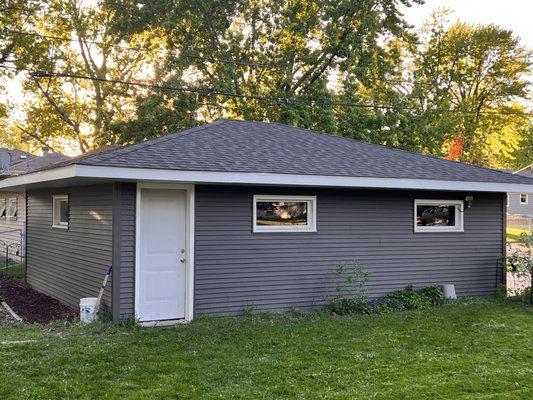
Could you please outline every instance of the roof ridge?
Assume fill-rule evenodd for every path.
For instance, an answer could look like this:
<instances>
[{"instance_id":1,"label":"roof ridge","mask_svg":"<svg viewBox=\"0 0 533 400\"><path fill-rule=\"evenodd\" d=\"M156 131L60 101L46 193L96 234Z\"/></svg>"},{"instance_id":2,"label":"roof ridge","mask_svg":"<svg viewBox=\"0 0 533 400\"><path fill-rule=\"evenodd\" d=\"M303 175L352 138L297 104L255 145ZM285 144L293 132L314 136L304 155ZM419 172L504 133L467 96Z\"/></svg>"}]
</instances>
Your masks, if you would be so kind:
<instances>
[{"instance_id":1,"label":"roof ridge","mask_svg":"<svg viewBox=\"0 0 533 400\"><path fill-rule=\"evenodd\" d=\"M522 168L512 172L512 174L518 174L518 173L523 171L529 168L533 167L533 163L529 164L523 167Z\"/></svg>"},{"instance_id":2,"label":"roof ridge","mask_svg":"<svg viewBox=\"0 0 533 400\"><path fill-rule=\"evenodd\" d=\"M176 137L186 135L207 129L209 127L227 122L225 119L219 119L210 123L189 128L184 129L173 133L148 140L143 142L130 144L130 145L109 151L99 160L104 161L108 161L116 157L130 153L138 149L139 147L144 148L157 144L163 143ZM82 160L82 161L86 161L92 158L97 158L103 154L95 154L93 155ZM111 155L110 153L116 153Z\"/></svg>"},{"instance_id":3,"label":"roof ridge","mask_svg":"<svg viewBox=\"0 0 533 400\"><path fill-rule=\"evenodd\" d=\"M244 120L238 120L234 119L235 122L248 122L264 124L272 124L284 127L295 128L307 132L313 132L311 133L322 135L347 141L357 142L370 147L377 147L388 150L396 151L412 155L425 157L456 165L468 166L483 170L487 170L506 175L512 175L516 173L506 172L493 168L480 166L460 161L450 160L433 155L428 155L417 152L394 147L390 147L379 143L371 143L360 140L316 130L312 129L303 128L277 122L250 121Z\"/></svg>"}]
</instances>

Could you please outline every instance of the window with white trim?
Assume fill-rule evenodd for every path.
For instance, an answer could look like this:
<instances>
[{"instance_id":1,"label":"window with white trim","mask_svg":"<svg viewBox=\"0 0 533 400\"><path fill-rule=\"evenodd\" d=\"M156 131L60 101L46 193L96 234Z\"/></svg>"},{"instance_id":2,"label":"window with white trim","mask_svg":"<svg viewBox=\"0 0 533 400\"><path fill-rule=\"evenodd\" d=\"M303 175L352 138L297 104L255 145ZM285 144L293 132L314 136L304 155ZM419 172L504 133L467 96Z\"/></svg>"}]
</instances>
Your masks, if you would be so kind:
<instances>
[{"instance_id":1,"label":"window with white trim","mask_svg":"<svg viewBox=\"0 0 533 400\"><path fill-rule=\"evenodd\" d=\"M253 198L253 232L316 232L316 196L285 196L255 195Z\"/></svg>"},{"instance_id":2,"label":"window with white trim","mask_svg":"<svg viewBox=\"0 0 533 400\"><path fill-rule=\"evenodd\" d=\"M18 207L18 200L15 196L15 198L10 198L7 204L5 215L7 219L15 220L17 219Z\"/></svg>"},{"instance_id":3,"label":"window with white trim","mask_svg":"<svg viewBox=\"0 0 533 400\"><path fill-rule=\"evenodd\" d=\"M54 195L53 198L53 227L56 228L68 229L69 225L69 199L68 195Z\"/></svg>"},{"instance_id":4,"label":"window with white trim","mask_svg":"<svg viewBox=\"0 0 533 400\"><path fill-rule=\"evenodd\" d=\"M528 203L528 194L520 194L520 204L523 205L527 205Z\"/></svg>"},{"instance_id":5,"label":"window with white trim","mask_svg":"<svg viewBox=\"0 0 533 400\"><path fill-rule=\"evenodd\" d=\"M0 198L0 217L1 219L5 219L6 217L6 199L4 198Z\"/></svg>"},{"instance_id":6,"label":"window with white trim","mask_svg":"<svg viewBox=\"0 0 533 400\"><path fill-rule=\"evenodd\" d=\"M416 199L414 206L414 232L463 232L463 226L464 202L461 200L428 200Z\"/></svg>"}]
</instances>

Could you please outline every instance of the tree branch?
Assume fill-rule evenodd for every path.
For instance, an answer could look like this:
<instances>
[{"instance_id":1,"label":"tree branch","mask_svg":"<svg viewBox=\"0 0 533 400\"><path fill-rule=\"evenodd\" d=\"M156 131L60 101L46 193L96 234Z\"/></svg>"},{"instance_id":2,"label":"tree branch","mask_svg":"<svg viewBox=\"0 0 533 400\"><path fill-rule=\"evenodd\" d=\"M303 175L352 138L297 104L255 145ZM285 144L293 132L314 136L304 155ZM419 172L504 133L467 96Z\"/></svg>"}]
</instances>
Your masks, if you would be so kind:
<instances>
[{"instance_id":1,"label":"tree branch","mask_svg":"<svg viewBox=\"0 0 533 400\"><path fill-rule=\"evenodd\" d=\"M52 151L53 152L59 152L51 146L36 134L33 133L24 128L17 124L15 126L20 130L27 136L34 139L35 140Z\"/></svg>"}]
</instances>

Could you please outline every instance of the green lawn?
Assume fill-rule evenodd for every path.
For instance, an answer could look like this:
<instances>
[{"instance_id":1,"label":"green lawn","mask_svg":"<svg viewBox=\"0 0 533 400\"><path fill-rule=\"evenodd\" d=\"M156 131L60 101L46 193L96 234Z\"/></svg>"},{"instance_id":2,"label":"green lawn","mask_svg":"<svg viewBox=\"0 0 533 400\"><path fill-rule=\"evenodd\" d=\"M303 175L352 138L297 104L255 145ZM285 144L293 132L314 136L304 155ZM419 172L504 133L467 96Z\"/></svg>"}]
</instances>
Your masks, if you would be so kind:
<instances>
[{"instance_id":1,"label":"green lawn","mask_svg":"<svg viewBox=\"0 0 533 400\"><path fill-rule=\"evenodd\" d=\"M0 266L0 275L4 275L17 278L23 279L25 276L25 268L24 264L9 264L6 270L5 263L1 263Z\"/></svg>"},{"instance_id":2,"label":"green lawn","mask_svg":"<svg viewBox=\"0 0 533 400\"><path fill-rule=\"evenodd\" d=\"M507 243L515 243L520 237L522 233L528 233L526 232L528 231L523 228L515 227L507 227L506 231L507 235Z\"/></svg>"},{"instance_id":3,"label":"green lawn","mask_svg":"<svg viewBox=\"0 0 533 400\"><path fill-rule=\"evenodd\" d=\"M522 305L485 300L461 300L460 302L429 310L368 316L335 318L316 314L302 316L290 313L278 315L260 315L235 318L201 318L192 324L168 328L140 328L136 326L98 325L88 327L73 325L59 325L20 327L0 327L0 399L90 399L94 398L175 399L527 399L533 398L533 308Z\"/></svg>"}]
</instances>

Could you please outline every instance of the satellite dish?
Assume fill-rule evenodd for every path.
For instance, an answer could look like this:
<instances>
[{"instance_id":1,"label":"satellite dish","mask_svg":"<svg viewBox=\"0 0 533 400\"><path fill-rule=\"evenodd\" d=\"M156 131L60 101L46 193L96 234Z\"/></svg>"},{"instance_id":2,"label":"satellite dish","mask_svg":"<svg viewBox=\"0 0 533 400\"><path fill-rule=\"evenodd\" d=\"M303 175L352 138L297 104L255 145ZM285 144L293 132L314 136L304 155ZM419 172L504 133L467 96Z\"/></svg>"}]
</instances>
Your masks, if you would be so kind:
<instances>
[{"instance_id":1,"label":"satellite dish","mask_svg":"<svg viewBox=\"0 0 533 400\"><path fill-rule=\"evenodd\" d=\"M5 172L9 170L11 166L12 160L12 155L10 152L6 151L2 151L1 153L0 151L0 166L1 170Z\"/></svg>"}]
</instances>

